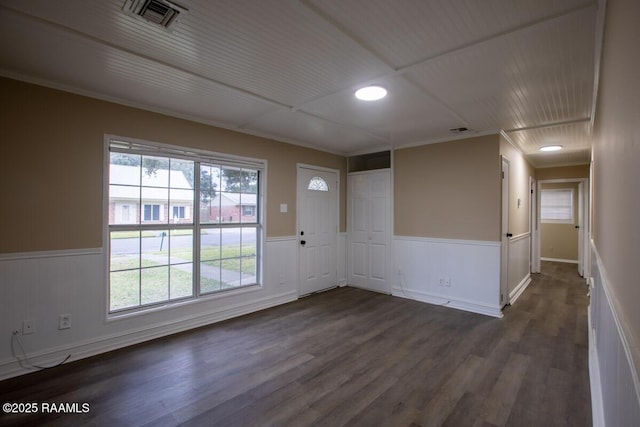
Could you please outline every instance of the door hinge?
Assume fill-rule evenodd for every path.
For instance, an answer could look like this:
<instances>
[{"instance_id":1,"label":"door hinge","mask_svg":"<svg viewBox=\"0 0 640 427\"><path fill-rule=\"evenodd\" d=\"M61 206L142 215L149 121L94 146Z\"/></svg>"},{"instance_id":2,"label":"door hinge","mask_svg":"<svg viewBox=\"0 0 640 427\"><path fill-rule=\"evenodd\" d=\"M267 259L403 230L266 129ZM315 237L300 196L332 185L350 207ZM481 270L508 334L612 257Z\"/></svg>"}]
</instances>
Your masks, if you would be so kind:
<instances>
[{"instance_id":1,"label":"door hinge","mask_svg":"<svg viewBox=\"0 0 640 427\"><path fill-rule=\"evenodd\" d=\"M504 171L501 171L501 178L504 179L505 175L504 176Z\"/></svg>"},{"instance_id":2,"label":"door hinge","mask_svg":"<svg viewBox=\"0 0 640 427\"><path fill-rule=\"evenodd\" d=\"M501 292L500 297L500 302L503 302L504 298L504 296Z\"/></svg>"}]
</instances>

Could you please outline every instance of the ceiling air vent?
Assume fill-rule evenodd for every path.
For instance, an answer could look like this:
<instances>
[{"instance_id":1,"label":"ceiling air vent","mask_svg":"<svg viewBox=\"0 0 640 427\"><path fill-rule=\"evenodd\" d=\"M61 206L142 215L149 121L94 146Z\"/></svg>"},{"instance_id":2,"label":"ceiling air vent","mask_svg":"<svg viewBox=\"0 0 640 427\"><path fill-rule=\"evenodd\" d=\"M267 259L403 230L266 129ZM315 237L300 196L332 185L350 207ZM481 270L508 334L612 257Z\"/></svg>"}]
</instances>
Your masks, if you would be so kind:
<instances>
[{"instance_id":1,"label":"ceiling air vent","mask_svg":"<svg viewBox=\"0 0 640 427\"><path fill-rule=\"evenodd\" d=\"M470 129L466 127L460 127L456 128L453 128L449 129L449 131L455 134L473 134L477 133L477 131Z\"/></svg>"},{"instance_id":2,"label":"ceiling air vent","mask_svg":"<svg viewBox=\"0 0 640 427\"><path fill-rule=\"evenodd\" d=\"M176 23L180 14L184 14L188 11L186 8L168 0L125 0L122 10L127 13L140 18L169 30L172 24Z\"/></svg>"}]
</instances>

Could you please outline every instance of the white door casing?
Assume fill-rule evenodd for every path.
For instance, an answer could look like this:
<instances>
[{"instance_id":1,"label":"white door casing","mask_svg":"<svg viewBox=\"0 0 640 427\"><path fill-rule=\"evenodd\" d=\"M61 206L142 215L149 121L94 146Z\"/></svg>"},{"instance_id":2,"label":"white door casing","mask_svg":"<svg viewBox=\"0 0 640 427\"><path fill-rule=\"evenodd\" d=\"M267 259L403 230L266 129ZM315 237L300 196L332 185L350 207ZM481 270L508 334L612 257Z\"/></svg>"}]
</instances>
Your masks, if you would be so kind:
<instances>
[{"instance_id":1,"label":"white door casing","mask_svg":"<svg viewBox=\"0 0 640 427\"><path fill-rule=\"evenodd\" d=\"M499 304L502 307L507 304L509 291L508 280L509 250L509 240L510 236L509 227L509 162L506 158L502 157L501 180L501 209L502 213L501 234L501 271Z\"/></svg>"},{"instance_id":2,"label":"white door casing","mask_svg":"<svg viewBox=\"0 0 640 427\"><path fill-rule=\"evenodd\" d=\"M557 179L539 180L536 187L537 191L536 223L537 237L534 265L538 267L538 271L532 272L539 272L541 257L541 239L540 228L541 220L540 215L542 186L547 183L578 183L579 187L578 192L578 198L579 204L578 213L578 224L579 228L578 233L579 238L578 251L578 271L586 280L590 274L590 259L588 255L590 252L590 191L589 178L567 178L565 179Z\"/></svg>"},{"instance_id":3,"label":"white door casing","mask_svg":"<svg viewBox=\"0 0 640 427\"><path fill-rule=\"evenodd\" d=\"M337 245L338 223L338 175L337 171L298 164L297 177L297 230L299 257L299 295L304 295L328 289L337 286Z\"/></svg>"}]
</instances>

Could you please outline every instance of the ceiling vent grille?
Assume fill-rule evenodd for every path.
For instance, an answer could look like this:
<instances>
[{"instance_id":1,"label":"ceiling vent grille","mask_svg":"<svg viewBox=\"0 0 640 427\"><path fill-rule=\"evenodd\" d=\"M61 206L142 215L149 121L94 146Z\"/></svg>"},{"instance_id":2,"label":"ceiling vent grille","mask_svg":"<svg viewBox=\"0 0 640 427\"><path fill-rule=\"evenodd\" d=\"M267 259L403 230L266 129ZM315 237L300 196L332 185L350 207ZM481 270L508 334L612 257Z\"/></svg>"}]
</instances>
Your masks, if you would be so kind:
<instances>
[{"instance_id":1,"label":"ceiling vent grille","mask_svg":"<svg viewBox=\"0 0 640 427\"><path fill-rule=\"evenodd\" d=\"M127 13L145 20L166 29L170 29L171 26L177 22L180 15L185 13L189 10L173 2L166 0L125 0L122 10Z\"/></svg>"},{"instance_id":2,"label":"ceiling vent grille","mask_svg":"<svg viewBox=\"0 0 640 427\"><path fill-rule=\"evenodd\" d=\"M466 127L460 127L456 128L453 128L449 129L450 132L456 134L474 134L478 132L476 130L470 129Z\"/></svg>"}]
</instances>

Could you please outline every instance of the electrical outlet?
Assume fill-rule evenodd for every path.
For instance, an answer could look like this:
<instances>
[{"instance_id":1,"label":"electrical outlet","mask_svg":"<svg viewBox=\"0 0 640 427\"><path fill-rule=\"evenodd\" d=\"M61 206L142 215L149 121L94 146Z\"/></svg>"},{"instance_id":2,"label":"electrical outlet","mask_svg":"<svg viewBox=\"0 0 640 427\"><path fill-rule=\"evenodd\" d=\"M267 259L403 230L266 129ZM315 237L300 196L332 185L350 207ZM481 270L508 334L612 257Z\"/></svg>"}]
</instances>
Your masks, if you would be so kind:
<instances>
[{"instance_id":1,"label":"electrical outlet","mask_svg":"<svg viewBox=\"0 0 640 427\"><path fill-rule=\"evenodd\" d=\"M451 286L451 282L450 278L441 278L443 277L439 278L439 286L445 287L449 287Z\"/></svg>"},{"instance_id":2,"label":"electrical outlet","mask_svg":"<svg viewBox=\"0 0 640 427\"><path fill-rule=\"evenodd\" d=\"M71 327L71 314L61 314L63 315L59 315L59 320L58 329L61 330L66 329L70 329Z\"/></svg>"},{"instance_id":3,"label":"electrical outlet","mask_svg":"<svg viewBox=\"0 0 640 427\"><path fill-rule=\"evenodd\" d=\"M35 332L35 320L31 319L27 320L23 320L22 329L22 334L25 335L31 334Z\"/></svg>"}]
</instances>

